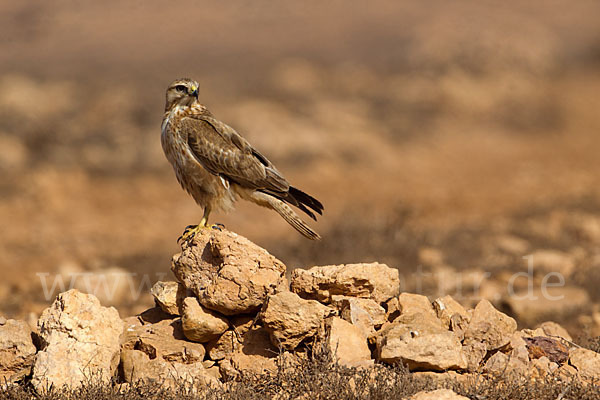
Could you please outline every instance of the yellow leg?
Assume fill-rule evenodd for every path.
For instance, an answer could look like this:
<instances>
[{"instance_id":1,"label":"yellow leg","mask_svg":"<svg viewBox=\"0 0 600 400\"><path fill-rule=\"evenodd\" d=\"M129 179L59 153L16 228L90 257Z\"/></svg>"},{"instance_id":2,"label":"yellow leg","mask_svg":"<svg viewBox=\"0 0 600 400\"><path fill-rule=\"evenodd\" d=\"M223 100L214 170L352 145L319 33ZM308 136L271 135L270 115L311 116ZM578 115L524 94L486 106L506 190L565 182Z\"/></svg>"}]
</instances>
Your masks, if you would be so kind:
<instances>
[{"instance_id":1,"label":"yellow leg","mask_svg":"<svg viewBox=\"0 0 600 400\"><path fill-rule=\"evenodd\" d=\"M182 235L178 238L177 242L183 241L187 241L193 239L193 237L203 229L209 229L210 227L208 224L208 218L211 211L210 207L205 207L203 217L198 225L190 225L186 227Z\"/></svg>"}]
</instances>

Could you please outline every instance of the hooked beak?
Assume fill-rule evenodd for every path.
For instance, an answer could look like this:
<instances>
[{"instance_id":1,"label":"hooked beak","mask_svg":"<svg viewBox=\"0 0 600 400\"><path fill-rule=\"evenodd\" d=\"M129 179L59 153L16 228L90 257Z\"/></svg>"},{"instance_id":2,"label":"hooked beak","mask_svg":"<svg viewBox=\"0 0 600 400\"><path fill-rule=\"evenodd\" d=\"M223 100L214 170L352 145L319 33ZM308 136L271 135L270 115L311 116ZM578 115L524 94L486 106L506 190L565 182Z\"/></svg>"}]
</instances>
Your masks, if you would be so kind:
<instances>
[{"instance_id":1,"label":"hooked beak","mask_svg":"<svg viewBox=\"0 0 600 400\"><path fill-rule=\"evenodd\" d=\"M198 87L193 86L191 87L192 91L190 94L192 96L196 98L197 100L198 96Z\"/></svg>"}]
</instances>

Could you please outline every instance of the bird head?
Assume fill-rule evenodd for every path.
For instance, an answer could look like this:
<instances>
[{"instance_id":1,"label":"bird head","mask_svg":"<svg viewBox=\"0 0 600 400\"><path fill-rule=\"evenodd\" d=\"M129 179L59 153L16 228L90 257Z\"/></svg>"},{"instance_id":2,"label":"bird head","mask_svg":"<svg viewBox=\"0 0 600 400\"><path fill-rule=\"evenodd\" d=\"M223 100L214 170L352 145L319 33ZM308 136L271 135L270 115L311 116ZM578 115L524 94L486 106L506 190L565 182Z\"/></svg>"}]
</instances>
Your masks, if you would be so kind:
<instances>
[{"instance_id":1,"label":"bird head","mask_svg":"<svg viewBox=\"0 0 600 400\"><path fill-rule=\"evenodd\" d=\"M199 86L197 82L187 78L182 79L178 79L172 82L169 86L166 93L166 104L165 109L168 110L178 105L183 106L189 106L198 100L198 90Z\"/></svg>"}]
</instances>

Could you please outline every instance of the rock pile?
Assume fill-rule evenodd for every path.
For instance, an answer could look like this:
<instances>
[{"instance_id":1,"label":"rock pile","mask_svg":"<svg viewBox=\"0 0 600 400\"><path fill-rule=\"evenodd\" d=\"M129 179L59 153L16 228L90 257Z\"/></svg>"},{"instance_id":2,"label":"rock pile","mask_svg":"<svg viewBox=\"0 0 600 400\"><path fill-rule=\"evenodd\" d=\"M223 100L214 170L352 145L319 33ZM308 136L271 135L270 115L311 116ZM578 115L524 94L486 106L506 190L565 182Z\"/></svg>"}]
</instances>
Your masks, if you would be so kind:
<instances>
[{"instance_id":1,"label":"rock pile","mask_svg":"<svg viewBox=\"0 0 600 400\"><path fill-rule=\"evenodd\" d=\"M105 382L115 378L124 383L144 381L171 387L187 384L196 386L216 385L248 373L273 373L278 367L278 359L293 360L306 352L306 343L318 342L326 346L337 361L345 366L367 368L376 363L403 363L412 371L437 375L482 373L497 374L513 373L522 376L543 376L549 373L560 373L584 379L600 379L600 355L589 350L571 346L569 334L557 324L548 322L535 329L518 330L515 320L497 310L485 299L471 309L466 309L449 296L430 301L426 296L399 292L400 284L397 270L378 263L323 266L294 270L288 285L285 265L260 247L229 231L203 231L182 247L182 252L173 257L172 269L177 281L156 283L151 290L157 306L137 316L121 320L115 308L102 307L96 297L73 290L62 293L42 315L34 333L24 322L0 320L0 378L10 383L30 376L33 386L40 391L65 385L73 387L95 378ZM413 398L432 398L422 394Z\"/></svg>"}]
</instances>

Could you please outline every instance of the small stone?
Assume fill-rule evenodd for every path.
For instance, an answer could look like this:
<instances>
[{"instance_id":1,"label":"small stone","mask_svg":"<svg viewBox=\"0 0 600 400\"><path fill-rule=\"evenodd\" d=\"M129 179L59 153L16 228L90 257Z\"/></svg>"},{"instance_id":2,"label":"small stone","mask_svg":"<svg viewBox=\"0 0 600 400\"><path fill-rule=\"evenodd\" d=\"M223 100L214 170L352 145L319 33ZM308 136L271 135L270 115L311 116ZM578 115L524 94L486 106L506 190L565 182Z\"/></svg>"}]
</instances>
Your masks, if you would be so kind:
<instances>
[{"instance_id":1,"label":"small stone","mask_svg":"<svg viewBox=\"0 0 600 400\"><path fill-rule=\"evenodd\" d=\"M191 291L187 291L184 286L176 282L167 282L157 281L151 289L151 293L156 303L162 310L171 315L181 315L181 306L184 299L192 295Z\"/></svg>"},{"instance_id":2,"label":"small stone","mask_svg":"<svg viewBox=\"0 0 600 400\"><path fill-rule=\"evenodd\" d=\"M552 321L547 321L539 324L537 328L541 328L543 330L544 334L550 337L567 339L565 340L569 341L573 341L571 336L566 329L557 323Z\"/></svg>"},{"instance_id":3,"label":"small stone","mask_svg":"<svg viewBox=\"0 0 600 400\"><path fill-rule=\"evenodd\" d=\"M190 340L201 343L205 343L220 336L229 328L229 323L225 318L211 311L206 309L199 304L196 298L189 297L183 300L182 311L182 324L184 335Z\"/></svg>"},{"instance_id":4,"label":"small stone","mask_svg":"<svg viewBox=\"0 0 600 400\"><path fill-rule=\"evenodd\" d=\"M460 319L467 323L469 320L469 316L465 308L450 296L447 295L443 297L436 299L432 304L437 316L441 321L444 326L450 329L451 325L451 320L453 316L458 315L458 316L454 318L455 322L455 325L460 324Z\"/></svg>"},{"instance_id":5,"label":"small stone","mask_svg":"<svg viewBox=\"0 0 600 400\"><path fill-rule=\"evenodd\" d=\"M404 362L410 370L425 370L442 371L452 369L467 369L467 361L462 351L462 346L460 341L453 333L443 329L439 323L434 323L427 319L420 319L415 315L413 320L409 322L396 320L389 328L379 331L376 341L378 359L388 363Z\"/></svg>"},{"instance_id":6,"label":"small stone","mask_svg":"<svg viewBox=\"0 0 600 400\"><path fill-rule=\"evenodd\" d=\"M288 350L293 350L304 340L317 334L324 320L333 311L327 307L314 300L305 300L301 298L296 294L291 292L280 292L267 298L260 315L265 327L270 334L272 343L277 347L281 346Z\"/></svg>"},{"instance_id":7,"label":"small stone","mask_svg":"<svg viewBox=\"0 0 600 400\"><path fill-rule=\"evenodd\" d=\"M502 313L494 308L488 300L481 300L474 310L467 329L464 335L465 344L469 344L475 342L480 342L485 343L488 351L496 350L508 344L510 340L510 336L515 332L517 325L514 319Z\"/></svg>"},{"instance_id":8,"label":"small stone","mask_svg":"<svg viewBox=\"0 0 600 400\"><path fill-rule=\"evenodd\" d=\"M372 362L371 357L371 352L368 346L367 341L360 328L338 317L333 317L327 320L327 344L331 353L340 364L349 367L363 365L367 362Z\"/></svg>"},{"instance_id":9,"label":"small stone","mask_svg":"<svg viewBox=\"0 0 600 400\"><path fill-rule=\"evenodd\" d=\"M585 378L597 380L600 379L600 354L588 349L582 348L576 348L570 352L569 359L570 364L577 369L578 373Z\"/></svg>"},{"instance_id":10,"label":"small stone","mask_svg":"<svg viewBox=\"0 0 600 400\"><path fill-rule=\"evenodd\" d=\"M550 361L561 364L567 361L569 357L569 349L562 343L558 340L542 336L538 336L530 338L527 337L523 338L526 343L530 358L535 359L543 357L547 357Z\"/></svg>"},{"instance_id":11,"label":"small stone","mask_svg":"<svg viewBox=\"0 0 600 400\"><path fill-rule=\"evenodd\" d=\"M331 303L333 295L339 295L372 299L378 303L382 303L399 294L399 277L398 270L379 263L371 263L369 264L355 264L320 266L307 269L297 269L292 272L291 283L291 290L306 299L314 299L327 304Z\"/></svg>"},{"instance_id":12,"label":"small stone","mask_svg":"<svg viewBox=\"0 0 600 400\"><path fill-rule=\"evenodd\" d=\"M0 317L4 321L0 321L0 384L9 383L13 383L21 380L29 374L33 365L36 352L36 348L32 341L32 332L28 324L25 321L9 320Z\"/></svg>"},{"instance_id":13,"label":"small stone","mask_svg":"<svg viewBox=\"0 0 600 400\"><path fill-rule=\"evenodd\" d=\"M333 305L339 310L341 318L349 322L360 329L365 338L371 335L386 322L386 313L385 309L373 300L341 296L333 296Z\"/></svg>"}]
</instances>

